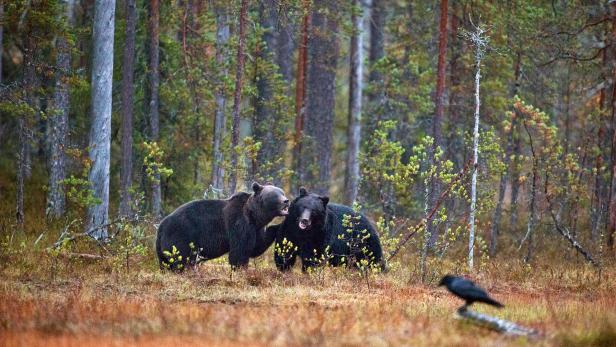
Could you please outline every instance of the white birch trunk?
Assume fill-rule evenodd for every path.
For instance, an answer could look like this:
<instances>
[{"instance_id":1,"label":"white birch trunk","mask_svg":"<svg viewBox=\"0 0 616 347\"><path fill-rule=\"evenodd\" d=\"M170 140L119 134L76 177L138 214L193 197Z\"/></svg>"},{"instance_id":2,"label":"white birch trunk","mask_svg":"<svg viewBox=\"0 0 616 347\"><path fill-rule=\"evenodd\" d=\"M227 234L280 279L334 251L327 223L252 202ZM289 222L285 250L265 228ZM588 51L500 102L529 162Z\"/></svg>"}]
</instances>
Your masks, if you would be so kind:
<instances>
[{"instance_id":1,"label":"white birch trunk","mask_svg":"<svg viewBox=\"0 0 616 347\"><path fill-rule=\"evenodd\" d=\"M485 47L487 43L483 35L485 31L480 27L476 27L476 31L470 35L471 41L475 47L475 61L476 65L475 82L475 104L473 140L473 169L471 185L471 200L469 224L470 224L469 237L468 266L469 270L473 270L474 264L475 225L477 192L478 156L479 134L480 110L480 89L481 67L481 61L483 57Z\"/></svg>"},{"instance_id":2,"label":"white birch trunk","mask_svg":"<svg viewBox=\"0 0 616 347\"><path fill-rule=\"evenodd\" d=\"M100 203L89 207L86 231L95 239L107 239L107 231L109 200L110 148L111 130L112 90L115 0L96 0L94 11L93 39L92 82L91 91L92 119L90 131L89 150L89 155L91 166L88 179L95 198L99 199Z\"/></svg>"}]
</instances>

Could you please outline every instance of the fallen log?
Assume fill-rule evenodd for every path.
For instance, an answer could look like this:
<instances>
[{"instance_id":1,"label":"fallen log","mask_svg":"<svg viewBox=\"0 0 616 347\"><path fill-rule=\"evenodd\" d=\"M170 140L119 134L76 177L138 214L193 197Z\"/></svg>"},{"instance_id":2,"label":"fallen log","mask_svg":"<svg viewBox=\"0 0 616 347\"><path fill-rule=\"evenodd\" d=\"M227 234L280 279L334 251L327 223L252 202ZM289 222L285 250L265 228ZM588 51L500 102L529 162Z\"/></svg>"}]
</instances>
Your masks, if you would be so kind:
<instances>
[{"instance_id":1,"label":"fallen log","mask_svg":"<svg viewBox=\"0 0 616 347\"><path fill-rule=\"evenodd\" d=\"M465 319L474 324L481 325L507 335L522 336L539 336L538 331L534 329L525 327L506 320L469 310L464 306L457 309L457 315L461 318Z\"/></svg>"},{"instance_id":2,"label":"fallen log","mask_svg":"<svg viewBox=\"0 0 616 347\"><path fill-rule=\"evenodd\" d=\"M82 253L67 253L61 252L57 254L61 257L71 259L77 258L89 260L100 260L105 258L104 256L92 254Z\"/></svg>"}]
</instances>

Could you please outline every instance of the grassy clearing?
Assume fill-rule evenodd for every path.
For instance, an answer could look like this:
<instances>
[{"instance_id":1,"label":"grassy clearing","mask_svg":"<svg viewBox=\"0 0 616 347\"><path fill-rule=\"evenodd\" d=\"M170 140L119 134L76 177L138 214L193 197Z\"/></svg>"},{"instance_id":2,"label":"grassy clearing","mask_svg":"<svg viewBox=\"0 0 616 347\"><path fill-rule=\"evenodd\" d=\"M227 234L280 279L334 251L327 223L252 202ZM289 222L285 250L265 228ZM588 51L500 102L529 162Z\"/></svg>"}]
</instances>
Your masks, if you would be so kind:
<instances>
[{"instance_id":1,"label":"grassy clearing","mask_svg":"<svg viewBox=\"0 0 616 347\"><path fill-rule=\"evenodd\" d=\"M506 306L502 311L479 305L475 309L539 329L544 335L534 340L506 337L455 318L454 311L461 303L442 288L435 287L440 275L446 272L463 273L465 260L463 243L459 250L453 247L444 261L429 263L431 283L419 284L417 250L406 249L386 274L371 275L368 282L356 272L339 269L326 269L321 273L306 276L298 271L286 274L278 273L273 264L271 250L251 264L248 270L231 273L225 258L202 264L197 269L180 275L160 272L152 247L155 229L145 223L132 227L103 251L89 240L77 239L56 255L48 251L70 220L45 223L43 199L39 204L27 205L30 218L23 233L14 232L10 204L0 204L0 331L0 346L109 346L140 345L289 346L298 345L353 346L420 345L433 346L616 346L616 265L606 256L601 274L584 264L576 254L559 245L560 239L545 241L547 245L531 266L523 263L513 247L503 249L497 258L481 261L473 278ZM145 253L123 252L124 236L144 229L138 244L144 246ZM100 259L84 259L70 254L90 254L104 257ZM82 230L76 224L74 231Z\"/></svg>"},{"instance_id":2,"label":"grassy clearing","mask_svg":"<svg viewBox=\"0 0 616 347\"><path fill-rule=\"evenodd\" d=\"M539 329L543 334L538 339L510 338L466 323L455 318L454 311L461 303L439 287L419 284L401 267L385 274L372 275L368 282L356 272L329 268L319 275L304 275L298 272L282 274L275 270L267 254L247 270L231 273L228 267L220 262L206 263L181 275L159 272L152 253L129 258L129 267L119 259L87 260L52 256L43 251L25 249L12 253L3 252L0 291L0 345L20 345L73 346L94 345L172 345L307 345L384 346L388 345L509 346L527 345L616 346L616 291L612 272L603 272L602 277L590 269L547 266L538 266L530 273L523 264L510 263L506 266L487 268L474 278L508 307L502 310L480 306L476 309Z\"/></svg>"}]
</instances>

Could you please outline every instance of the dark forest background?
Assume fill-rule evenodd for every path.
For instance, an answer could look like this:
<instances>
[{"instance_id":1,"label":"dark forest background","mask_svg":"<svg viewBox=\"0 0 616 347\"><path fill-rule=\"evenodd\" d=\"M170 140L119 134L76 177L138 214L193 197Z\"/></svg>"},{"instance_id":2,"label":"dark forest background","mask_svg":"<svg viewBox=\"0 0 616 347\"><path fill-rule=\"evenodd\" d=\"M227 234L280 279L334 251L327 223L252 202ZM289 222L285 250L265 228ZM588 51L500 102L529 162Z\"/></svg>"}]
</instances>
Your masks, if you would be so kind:
<instances>
[{"instance_id":1,"label":"dark forest background","mask_svg":"<svg viewBox=\"0 0 616 347\"><path fill-rule=\"evenodd\" d=\"M539 255L599 266L612 258L616 225L616 2L536 1L269 0L253 1L65 0L3 0L1 8L0 159L1 232L7 238L19 232L35 238L48 230L51 235L83 232L100 238L115 235L116 222L121 216L135 222L157 220L192 198L222 198L248 187L253 180L277 184L293 197L301 186L332 197L333 201L359 205L376 223L389 252L404 244L404 255L418 255L422 275L429 262L450 258L466 264L470 230L474 233L473 253L483 265L495 257L515 257L530 262ZM475 112L475 76L481 66L476 208L471 210ZM478 66L473 34L484 29L485 49Z\"/></svg>"}]
</instances>

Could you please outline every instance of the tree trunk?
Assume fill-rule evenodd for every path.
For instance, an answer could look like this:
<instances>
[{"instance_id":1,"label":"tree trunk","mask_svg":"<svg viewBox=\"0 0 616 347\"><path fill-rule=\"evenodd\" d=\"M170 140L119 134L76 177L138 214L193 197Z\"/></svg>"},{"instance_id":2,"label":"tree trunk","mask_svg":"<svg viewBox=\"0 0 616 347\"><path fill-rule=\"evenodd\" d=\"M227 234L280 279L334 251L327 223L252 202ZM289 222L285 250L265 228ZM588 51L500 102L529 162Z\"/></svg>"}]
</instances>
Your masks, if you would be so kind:
<instances>
[{"instance_id":1,"label":"tree trunk","mask_svg":"<svg viewBox=\"0 0 616 347\"><path fill-rule=\"evenodd\" d=\"M591 201L591 232L590 234L593 246L597 240L597 233L602 220L605 204L606 196L605 186L607 183L604 178L604 147L606 144L606 120L603 119L606 109L605 98L606 100L606 87L600 89L599 106L600 113L598 119L597 141L595 162L594 179L595 183L593 191L593 195ZM607 48L601 49L602 65L602 77L606 84L606 78L607 62ZM606 41L606 47L610 44Z\"/></svg>"},{"instance_id":2,"label":"tree trunk","mask_svg":"<svg viewBox=\"0 0 616 347\"><path fill-rule=\"evenodd\" d=\"M599 119L599 128L597 132L597 154L595 160L595 165L593 197L591 203L591 238L593 245L597 238L597 233L601 219L604 201L603 200L603 188L606 183L603 178L603 167L604 163L603 158L603 148L605 141L605 134L606 130L603 123L603 119ZM602 105L600 109L604 109Z\"/></svg>"},{"instance_id":3,"label":"tree trunk","mask_svg":"<svg viewBox=\"0 0 616 347\"><path fill-rule=\"evenodd\" d=\"M533 248L534 244L533 239L533 234L536 221L536 203L537 187L539 178L538 173L539 159L536 152L531 134L525 119L523 124L529 139L529 144L532 156L532 178L530 194L529 213L529 218L527 224L527 231L520 245L520 249L526 240L528 241L527 253L524 260L527 264L531 261L533 254Z\"/></svg>"},{"instance_id":4,"label":"tree trunk","mask_svg":"<svg viewBox=\"0 0 616 347\"><path fill-rule=\"evenodd\" d=\"M17 224L22 228L25 220L24 203L24 189L27 163L25 159L28 148L27 143L28 139L26 121L25 116L21 115L18 120L19 151L18 156L17 180L16 213Z\"/></svg>"},{"instance_id":5,"label":"tree trunk","mask_svg":"<svg viewBox=\"0 0 616 347\"><path fill-rule=\"evenodd\" d=\"M229 189L232 194L236 191L237 180L238 174L237 170L238 162L238 154L240 118L240 108L242 88L242 78L245 60L244 53L246 24L246 20L248 7L248 0L242 0L241 5L239 24L239 42L237 54L237 64L234 95L234 101L232 117L232 127L231 160L231 173L229 185Z\"/></svg>"},{"instance_id":6,"label":"tree trunk","mask_svg":"<svg viewBox=\"0 0 616 347\"><path fill-rule=\"evenodd\" d=\"M91 97L92 121L90 129L89 150L89 156L91 163L89 175L89 180L93 195L100 202L88 208L87 231L91 236L97 239L106 239L108 235L107 231L109 199L110 151L111 129L112 97L114 32L115 0L95 0L93 31L93 48Z\"/></svg>"},{"instance_id":7,"label":"tree trunk","mask_svg":"<svg viewBox=\"0 0 616 347\"><path fill-rule=\"evenodd\" d=\"M1 85L3 81L2 76L2 63L3 43L3 25L0 24L0 85ZM4 0L0 0L0 18L3 22L4 20Z\"/></svg>"},{"instance_id":8,"label":"tree trunk","mask_svg":"<svg viewBox=\"0 0 616 347\"><path fill-rule=\"evenodd\" d=\"M363 56L364 16L368 11L363 8L358 8L359 4L359 0L353 0L352 19L352 29L350 47L350 70L349 93L349 104L347 146L346 171L345 180L345 200L350 206L356 201L359 183L359 152L360 146L361 124L363 81ZM357 12L359 9L364 13L360 16Z\"/></svg>"},{"instance_id":9,"label":"tree trunk","mask_svg":"<svg viewBox=\"0 0 616 347\"><path fill-rule=\"evenodd\" d=\"M368 59L370 70L368 80L369 86L374 86L381 82L383 78L381 73L375 68L378 61L384 57L384 32L386 17L386 0L373 0L371 6L369 26L370 31ZM384 94L383 88L376 88L367 95L368 108L372 109L376 109L378 105L383 102ZM367 137L376 129L378 117L367 117L365 133Z\"/></svg>"},{"instance_id":10,"label":"tree trunk","mask_svg":"<svg viewBox=\"0 0 616 347\"><path fill-rule=\"evenodd\" d=\"M150 100L149 104L150 122L150 140L154 142L159 142L159 85L160 81L159 64L159 0L150 0L149 34L150 38L149 45L149 78ZM162 209L161 186L160 174L155 167L153 178L151 176L151 210L152 214L155 219L160 217Z\"/></svg>"},{"instance_id":11,"label":"tree trunk","mask_svg":"<svg viewBox=\"0 0 616 347\"><path fill-rule=\"evenodd\" d=\"M47 207L46 214L53 218L57 218L64 214L65 208L65 197L62 182L65 178L66 155L63 148L67 145L68 129L68 120L70 104L69 95L68 81L67 81L71 66L71 50L66 36L66 32L59 35L56 41L57 56L56 57L56 67L55 86L53 106L54 111L48 120L49 142L50 146L49 165L49 188L47 198ZM72 27L73 23L73 18L74 0L69 0L64 5L64 11L63 15L67 25L66 30Z\"/></svg>"},{"instance_id":12,"label":"tree trunk","mask_svg":"<svg viewBox=\"0 0 616 347\"><path fill-rule=\"evenodd\" d=\"M612 90L611 128L612 136L611 151L610 164L611 168L609 194L608 225L606 239L608 249L613 251L616 228L616 83L613 83ZM612 58L616 60L616 45L614 44L616 41L616 2L610 2L610 12L612 20L612 25L611 38L612 44L611 46L613 51ZM616 64L614 64L612 70L612 77L616 80Z\"/></svg>"},{"instance_id":13,"label":"tree trunk","mask_svg":"<svg viewBox=\"0 0 616 347\"><path fill-rule=\"evenodd\" d=\"M505 153L503 160L505 170L500 178L498 199L493 215L490 233L490 245L489 252L492 257L496 254L497 246L497 240L499 233L500 222L502 215L502 207L505 195L506 187L508 179L509 179L511 159L514 145L514 132L516 128L517 121L517 117L513 116L511 123L511 127L509 131ZM511 90L511 97L514 97L517 93L520 76L521 55L518 51L514 65L514 84Z\"/></svg>"},{"instance_id":14,"label":"tree trunk","mask_svg":"<svg viewBox=\"0 0 616 347\"><path fill-rule=\"evenodd\" d=\"M467 18L466 9L460 2L456 1L452 5L450 20L451 31L450 36L451 57L449 62L450 76L450 83L448 87L449 94L448 107L448 118L446 123L448 127L444 137L447 158L451 159L457 168L462 167L465 163L466 148L463 137L458 130L465 128L466 117L464 117L464 104L466 97L464 93L463 77L465 66L463 59L466 49L466 42L460 36L460 29L464 30L465 24L465 18Z\"/></svg>"},{"instance_id":15,"label":"tree trunk","mask_svg":"<svg viewBox=\"0 0 616 347\"><path fill-rule=\"evenodd\" d=\"M528 239L528 243L527 254L524 259L526 263L530 262L532 258L533 254L533 233L535 225L536 215L536 194L538 178L538 174L537 170L538 162L537 164L538 159L533 159L533 163L532 178L530 195L529 216L527 227L527 231L526 238Z\"/></svg>"},{"instance_id":16,"label":"tree trunk","mask_svg":"<svg viewBox=\"0 0 616 347\"><path fill-rule=\"evenodd\" d=\"M16 218L18 226L23 227L25 219L24 203L25 185L25 181L28 177L29 167L30 163L29 160L30 142L31 138L30 119L33 115L21 115L18 120L18 128L19 146L17 160ZM24 79L25 95L26 101L31 108L38 112L38 107L36 103L35 91L37 82L35 63L34 58L36 53L34 49L35 45L33 35L28 35L24 38L25 42L23 81Z\"/></svg>"},{"instance_id":17,"label":"tree trunk","mask_svg":"<svg viewBox=\"0 0 616 347\"><path fill-rule=\"evenodd\" d=\"M298 175L298 180L302 185L305 180L304 167L305 162L301 160L302 152L302 146L305 111L306 85L308 35L310 19L310 6L308 1L303 1L303 9L304 13L302 18L300 38L298 46L298 54L295 101L295 119L294 164L295 170Z\"/></svg>"},{"instance_id":18,"label":"tree trunk","mask_svg":"<svg viewBox=\"0 0 616 347\"><path fill-rule=\"evenodd\" d=\"M275 28L277 38L277 42L275 59L284 80L289 87L293 79L293 51L294 47L293 26L288 18L281 18L284 16L276 15L277 22Z\"/></svg>"},{"instance_id":19,"label":"tree trunk","mask_svg":"<svg viewBox=\"0 0 616 347\"><path fill-rule=\"evenodd\" d=\"M121 126L122 136L121 141L122 153L120 173L120 193L121 199L119 213L123 216L128 216L132 214L131 197L130 189L132 184L133 156L133 93L135 46L136 26L137 22L136 7L136 0L127 0L126 5L126 37L123 51L122 72L122 122Z\"/></svg>"},{"instance_id":20,"label":"tree trunk","mask_svg":"<svg viewBox=\"0 0 616 347\"><path fill-rule=\"evenodd\" d=\"M436 166L436 171L434 175L431 179L430 203L430 207L434 207L435 201L439 194L440 186L438 177L440 172L440 166L438 158L436 158L436 152L439 147L442 147L442 138L441 131L442 121L444 114L445 104L444 91L445 93L446 71L447 41L448 39L447 31L448 13L448 0L441 0L440 7L439 36L439 41L436 88L435 95L435 113L432 124L432 135L434 142L429 154L430 166ZM430 248L435 240L436 234L434 227L433 220L428 220L427 229L431 239L429 245Z\"/></svg>"},{"instance_id":21,"label":"tree trunk","mask_svg":"<svg viewBox=\"0 0 616 347\"><path fill-rule=\"evenodd\" d=\"M510 218L510 227L515 229L517 224L518 210L518 200L520 188L520 170L519 166L521 150L521 140L520 136L514 136L513 147L513 159L511 165L511 200L510 207L511 205ZM511 131L515 132L518 130L514 127Z\"/></svg>"},{"instance_id":22,"label":"tree trunk","mask_svg":"<svg viewBox=\"0 0 616 347\"><path fill-rule=\"evenodd\" d=\"M278 149L282 146L276 139L272 128L272 124L276 124L275 110L271 105L273 96L271 71L265 69L258 65L258 61L266 61L272 58L275 51L278 45L278 35L276 32L276 24L278 20L276 13L276 4L274 0L267 0L259 3L259 20L264 31L263 36L264 46L257 43L255 55L259 59L255 59L255 82L257 90L257 94L254 101L255 113L253 125L253 132L255 139L261 143L261 147L257 155L257 159L256 163L267 164L254 168L258 173L267 180L273 180L277 185L279 182L275 176L278 171L274 164L278 154Z\"/></svg>"},{"instance_id":23,"label":"tree trunk","mask_svg":"<svg viewBox=\"0 0 616 347\"><path fill-rule=\"evenodd\" d=\"M440 186L438 179L440 170L439 163L436 157L436 153L441 144L441 125L444 112L444 98L446 65L447 43L448 2L448 0L441 0L440 5L439 38L438 55L436 88L435 95L435 114L432 121L432 130L433 144L428 151L428 158L430 167L436 167L436 171L430 179L429 185L426 189L425 200L426 198L425 210L430 211L435 204L440 192ZM422 281L425 277L425 274L428 251L436 240L436 233L432 218L427 218L426 229L427 236L423 246L420 262Z\"/></svg>"},{"instance_id":24,"label":"tree trunk","mask_svg":"<svg viewBox=\"0 0 616 347\"><path fill-rule=\"evenodd\" d=\"M215 113L213 155L212 168L212 186L216 192L222 192L224 189L224 165L223 167L224 156L222 146L226 130L225 110L226 106L226 99L224 83L228 74L225 62L227 56L226 49L230 34L229 29L227 8L223 5L217 2L215 9L217 30L216 35L216 60L217 64L222 70L220 77L218 78L217 85L215 92L216 109Z\"/></svg>"},{"instance_id":25,"label":"tree trunk","mask_svg":"<svg viewBox=\"0 0 616 347\"><path fill-rule=\"evenodd\" d=\"M440 7L439 38L439 43L436 86L435 97L435 114L432 125L432 131L434 139L434 148L441 145L441 125L444 114L445 106L444 91L445 93L446 71L447 43L448 37L447 33L448 11L448 0L441 0Z\"/></svg>"},{"instance_id":26,"label":"tree trunk","mask_svg":"<svg viewBox=\"0 0 616 347\"><path fill-rule=\"evenodd\" d=\"M333 138L333 125L335 105L335 79L339 49L337 37L338 27L335 17L338 10L336 2L321 0L316 0L312 2L316 10L312 15L311 31L308 41L308 54L306 102L305 129L307 137L303 151L301 160L306 162L302 166L305 181L317 194L328 195L330 179Z\"/></svg>"},{"instance_id":27,"label":"tree trunk","mask_svg":"<svg viewBox=\"0 0 616 347\"><path fill-rule=\"evenodd\" d=\"M475 221L476 213L477 186L478 162L479 129L480 115L480 90L481 64L486 44L486 39L484 36L484 31L481 27L477 27L474 33L471 34L471 40L475 48L475 62L476 66L475 81L475 104L473 140L473 168L471 184L471 200L469 221L470 227L469 234L468 267L471 271L474 266Z\"/></svg>"},{"instance_id":28,"label":"tree trunk","mask_svg":"<svg viewBox=\"0 0 616 347\"><path fill-rule=\"evenodd\" d=\"M182 49L185 68L189 71L196 67L193 63L193 56L207 55L205 46L200 44L193 44L193 40L199 38L201 29L200 17L201 17L204 2L189 0L184 7L184 17L182 21L182 27L183 35L182 39L183 49ZM191 109L194 115L196 115L194 124L191 130L193 137L193 142L196 148L195 155L199 158L205 147L203 140L202 122L201 119L203 98L200 92L194 76L190 72L187 77L187 82L191 91L192 101ZM193 185L202 187L203 183L201 164L199 160L193 160ZM187 38L191 38L192 41L186 42Z\"/></svg>"}]
</instances>

